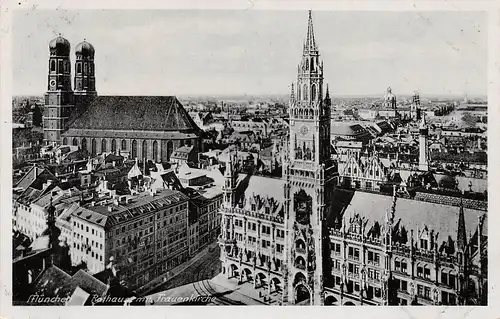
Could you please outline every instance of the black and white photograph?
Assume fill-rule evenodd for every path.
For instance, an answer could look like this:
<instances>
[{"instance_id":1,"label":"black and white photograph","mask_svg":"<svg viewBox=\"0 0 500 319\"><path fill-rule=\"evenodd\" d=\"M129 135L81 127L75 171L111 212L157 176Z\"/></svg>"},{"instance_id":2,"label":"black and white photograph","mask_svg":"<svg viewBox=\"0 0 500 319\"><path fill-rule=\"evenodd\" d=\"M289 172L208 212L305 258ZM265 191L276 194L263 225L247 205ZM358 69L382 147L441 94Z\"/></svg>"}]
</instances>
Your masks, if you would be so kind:
<instances>
[{"instance_id":1,"label":"black and white photograph","mask_svg":"<svg viewBox=\"0 0 500 319\"><path fill-rule=\"evenodd\" d=\"M55 9L20 8L11 12L10 43L11 93L11 152L2 163L3 177L12 181L7 190L10 208L3 210L2 242L12 240L2 257L11 269L1 275L10 277L5 289L13 308L24 306L273 306L488 306L495 302L489 295L488 244L489 150L498 147L489 130L489 86L491 14L480 10L345 10L283 9L239 9Z\"/></svg>"}]
</instances>

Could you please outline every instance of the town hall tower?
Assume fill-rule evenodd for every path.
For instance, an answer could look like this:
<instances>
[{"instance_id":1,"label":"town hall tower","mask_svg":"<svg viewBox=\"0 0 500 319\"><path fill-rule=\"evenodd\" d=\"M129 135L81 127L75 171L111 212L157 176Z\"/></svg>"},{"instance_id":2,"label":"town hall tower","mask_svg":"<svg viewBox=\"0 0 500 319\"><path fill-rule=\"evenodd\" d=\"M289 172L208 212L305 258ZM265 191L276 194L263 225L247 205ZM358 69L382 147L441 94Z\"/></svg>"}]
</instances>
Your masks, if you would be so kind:
<instances>
[{"instance_id":1,"label":"town hall tower","mask_svg":"<svg viewBox=\"0 0 500 319\"><path fill-rule=\"evenodd\" d=\"M292 91L289 108L290 126L289 153L283 167L285 182L284 190L285 204L285 258L283 303L300 304L323 305L323 276L328 258L323 258L325 251L329 250L325 219L338 177L337 169L331 159L330 138L330 110L331 104L328 89L323 100L323 66L315 39L311 12L309 11L308 28L301 61L298 67L298 76L296 86L292 85Z\"/></svg>"}]
</instances>

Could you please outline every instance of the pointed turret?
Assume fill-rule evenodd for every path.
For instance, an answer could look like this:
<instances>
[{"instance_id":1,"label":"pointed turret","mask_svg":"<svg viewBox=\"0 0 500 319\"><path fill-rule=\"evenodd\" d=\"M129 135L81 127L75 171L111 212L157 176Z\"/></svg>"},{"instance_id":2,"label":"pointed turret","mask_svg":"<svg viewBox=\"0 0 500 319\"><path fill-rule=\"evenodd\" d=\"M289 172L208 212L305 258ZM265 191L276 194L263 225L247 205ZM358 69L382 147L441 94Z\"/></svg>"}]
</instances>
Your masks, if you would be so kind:
<instances>
[{"instance_id":1,"label":"pointed turret","mask_svg":"<svg viewBox=\"0 0 500 319\"><path fill-rule=\"evenodd\" d=\"M466 232L465 219L464 214L463 199L461 199L459 215L458 221L457 238L457 247L459 251L465 252L466 246L467 237Z\"/></svg>"},{"instance_id":2,"label":"pointed turret","mask_svg":"<svg viewBox=\"0 0 500 319\"><path fill-rule=\"evenodd\" d=\"M307 34L304 46L304 52L309 51L317 51L317 48L315 40L313 25L312 15L312 11L310 10L309 9L308 27Z\"/></svg>"},{"instance_id":3,"label":"pointed turret","mask_svg":"<svg viewBox=\"0 0 500 319\"><path fill-rule=\"evenodd\" d=\"M227 208L234 207L234 191L236 184L234 167L233 160L233 154L229 150L228 159L224 173L224 180L225 180L223 189L224 197L224 201Z\"/></svg>"},{"instance_id":4,"label":"pointed turret","mask_svg":"<svg viewBox=\"0 0 500 319\"><path fill-rule=\"evenodd\" d=\"M327 82L326 88L326 92L325 94L324 103L325 107L330 107L331 105L331 100L329 92L329 87Z\"/></svg>"},{"instance_id":5,"label":"pointed turret","mask_svg":"<svg viewBox=\"0 0 500 319\"><path fill-rule=\"evenodd\" d=\"M49 207L48 205L47 210L46 220L47 228L42 232L41 236L48 236L52 248L57 247L59 243L59 237L61 233L60 229L56 226L56 219L55 212L56 210L53 204L53 201L51 196Z\"/></svg>"},{"instance_id":6,"label":"pointed turret","mask_svg":"<svg viewBox=\"0 0 500 319\"><path fill-rule=\"evenodd\" d=\"M291 88L290 100L292 103L295 99L294 83L292 81Z\"/></svg>"}]
</instances>

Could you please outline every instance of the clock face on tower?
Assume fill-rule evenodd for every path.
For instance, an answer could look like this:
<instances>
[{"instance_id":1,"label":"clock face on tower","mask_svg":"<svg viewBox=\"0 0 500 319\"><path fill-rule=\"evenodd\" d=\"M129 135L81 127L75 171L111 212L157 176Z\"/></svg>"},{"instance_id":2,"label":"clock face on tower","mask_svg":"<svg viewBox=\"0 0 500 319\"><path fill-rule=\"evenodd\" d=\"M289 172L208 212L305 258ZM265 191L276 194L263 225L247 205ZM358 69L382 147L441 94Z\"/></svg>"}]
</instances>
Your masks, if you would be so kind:
<instances>
[{"instance_id":1,"label":"clock face on tower","mask_svg":"<svg viewBox=\"0 0 500 319\"><path fill-rule=\"evenodd\" d=\"M51 80L50 80L49 84L51 89L54 89L56 85L56 81L53 79Z\"/></svg>"},{"instance_id":2,"label":"clock face on tower","mask_svg":"<svg viewBox=\"0 0 500 319\"><path fill-rule=\"evenodd\" d=\"M307 126L303 125L302 125L299 130L300 134L304 136L307 135L308 131L309 133L309 128Z\"/></svg>"}]
</instances>

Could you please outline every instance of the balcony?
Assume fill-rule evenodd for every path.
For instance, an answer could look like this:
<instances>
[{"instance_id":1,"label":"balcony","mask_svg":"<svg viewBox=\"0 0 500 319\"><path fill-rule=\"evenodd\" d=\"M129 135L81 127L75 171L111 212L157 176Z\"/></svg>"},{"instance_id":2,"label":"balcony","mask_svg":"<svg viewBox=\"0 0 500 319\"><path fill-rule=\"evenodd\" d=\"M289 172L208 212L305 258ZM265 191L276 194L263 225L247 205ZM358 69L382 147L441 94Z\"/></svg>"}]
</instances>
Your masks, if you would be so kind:
<instances>
[{"instance_id":1,"label":"balcony","mask_svg":"<svg viewBox=\"0 0 500 319\"><path fill-rule=\"evenodd\" d=\"M359 273L355 273L349 272L347 273L349 278L357 279L361 278L360 277Z\"/></svg>"},{"instance_id":2,"label":"balcony","mask_svg":"<svg viewBox=\"0 0 500 319\"><path fill-rule=\"evenodd\" d=\"M380 266L380 261L371 260L367 260L367 264L369 265L378 266L376 267Z\"/></svg>"},{"instance_id":3,"label":"balcony","mask_svg":"<svg viewBox=\"0 0 500 319\"><path fill-rule=\"evenodd\" d=\"M306 270L306 266L302 264L299 263L295 263L295 267L301 270Z\"/></svg>"},{"instance_id":4,"label":"balcony","mask_svg":"<svg viewBox=\"0 0 500 319\"><path fill-rule=\"evenodd\" d=\"M340 252L335 251L331 251L331 256L333 257L337 257L341 256L341 252L339 251Z\"/></svg>"},{"instance_id":5,"label":"balcony","mask_svg":"<svg viewBox=\"0 0 500 319\"><path fill-rule=\"evenodd\" d=\"M306 252L305 248L301 248L297 247L296 250L296 252L300 254L304 254L305 256Z\"/></svg>"}]
</instances>

